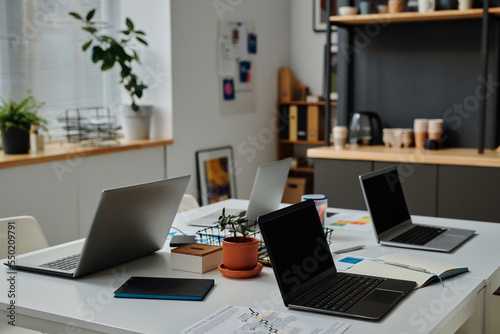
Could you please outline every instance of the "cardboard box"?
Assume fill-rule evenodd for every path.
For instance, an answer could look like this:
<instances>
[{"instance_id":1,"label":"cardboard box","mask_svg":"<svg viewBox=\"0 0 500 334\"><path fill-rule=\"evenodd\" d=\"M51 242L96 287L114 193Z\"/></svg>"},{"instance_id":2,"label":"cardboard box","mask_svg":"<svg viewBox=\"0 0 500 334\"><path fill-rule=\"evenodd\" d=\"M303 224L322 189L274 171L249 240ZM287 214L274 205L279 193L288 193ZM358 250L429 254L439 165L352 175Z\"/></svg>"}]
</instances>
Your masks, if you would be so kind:
<instances>
[{"instance_id":1,"label":"cardboard box","mask_svg":"<svg viewBox=\"0 0 500 334\"><path fill-rule=\"evenodd\" d=\"M171 268L174 269L200 273L204 273L216 268L223 262L222 247L220 246L193 243L191 244L184 245L171 250Z\"/></svg>"},{"instance_id":2,"label":"cardboard box","mask_svg":"<svg viewBox=\"0 0 500 334\"><path fill-rule=\"evenodd\" d=\"M283 203L288 203L293 204L297 203L301 201L301 196L307 193L310 193L310 185L309 178L305 177L289 177L286 184L282 200Z\"/></svg>"}]
</instances>

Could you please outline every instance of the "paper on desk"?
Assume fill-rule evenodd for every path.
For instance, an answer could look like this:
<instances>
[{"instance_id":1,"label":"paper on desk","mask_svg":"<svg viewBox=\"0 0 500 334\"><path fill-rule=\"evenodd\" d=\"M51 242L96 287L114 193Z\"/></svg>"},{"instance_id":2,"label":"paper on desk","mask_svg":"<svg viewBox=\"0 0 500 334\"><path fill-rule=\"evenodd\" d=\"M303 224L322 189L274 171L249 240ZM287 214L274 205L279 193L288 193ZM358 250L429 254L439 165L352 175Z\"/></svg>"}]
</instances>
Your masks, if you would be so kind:
<instances>
[{"instance_id":1,"label":"paper on desk","mask_svg":"<svg viewBox=\"0 0 500 334\"><path fill-rule=\"evenodd\" d=\"M274 333L285 333L316 334L340 334L345 332L352 324L342 321L332 321L327 318L314 317L310 315L299 315L280 312L261 310L248 307L243 307L227 305L204 319L183 330L179 333L185 334L206 333L251 333L255 334Z\"/></svg>"},{"instance_id":2,"label":"paper on desk","mask_svg":"<svg viewBox=\"0 0 500 334\"><path fill-rule=\"evenodd\" d=\"M325 222L325 227L327 227L335 229L339 228L352 230L359 231L368 231L372 229L372 224L371 219L369 215L365 213L358 213L340 212L328 218Z\"/></svg>"},{"instance_id":3,"label":"paper on desk","mask_svg":"<svg viewBox=\"0 0 500 334\"><path fill-rule=\"evenodd\" d=\"M340 254L338 255L334 255L334 261L336 269L340 272L344 272L365 259L374 259L368 257L358 256L346 254Z\"/></svg>"}]
</instances>

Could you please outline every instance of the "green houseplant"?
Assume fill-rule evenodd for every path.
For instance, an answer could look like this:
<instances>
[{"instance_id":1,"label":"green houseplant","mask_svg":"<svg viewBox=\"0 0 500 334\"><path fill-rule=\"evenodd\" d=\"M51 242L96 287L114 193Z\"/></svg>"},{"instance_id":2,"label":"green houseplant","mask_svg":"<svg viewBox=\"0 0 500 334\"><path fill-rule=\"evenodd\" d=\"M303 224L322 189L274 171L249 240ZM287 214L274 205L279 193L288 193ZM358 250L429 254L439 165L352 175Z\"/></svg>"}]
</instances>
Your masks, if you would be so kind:
<instances>
[{"instance_id":1,"label":"green houseplant","mask_svg":"<svg viewBox=\"0 0 500 334\"><path fill-rule=\"evenodd\" d=\"M28 90L28 96L18 103L9 98L8 101L1 99L0 114L0 128L4 150L5 154L26 154L29 150L29 138L30 128L33 126L46 132L48 131L47 125L48 121L37 114L44 104L36 101Z\"/></svg>"},{"instance_id":2,"label":"green houseplant","mask_svg":"<svg viewBox=\"0 0 500 334\"><path fill-rule=\"evenodd\" d=\"M152 106L139 106L136 101L142 97L144 92L148 87L144 82L139 79L133 68L134 63L140 64L139 57L132 44L138 42L146 46L148 45L144 32L135 28L134 24L130 18L125 19L126 29L119 31L121 35L118 39L102 33L103 23L95 20L94 17L96 10L92 8L84 17L77 13L73 12L68 13L83 24L82 29L90 35L90 39L81 46L83 51L91 50L91 59L93 63L99 63L102 71L106 71L112 69L115 65L120 66L120 82L127 92L131 100L130 109L124 107L125 125L124 123L125 134L128 139L145 139L149 138L149 131Z\"/></svg>"},{"instance_id":3,"label":"green houseplant","mask_svg":"<svg viewBox=\"0 0 500 334\"><path fill-rule=\"evenodd\" d=\"M231 215L226 215L223 207L222 214L219 218L219 224L221 231L230 228L229 230L233 235L222 240L223 254L223 262L226 269L238 271L247 271L256 268L258 260L258 247L259 239L249 236L249 232L254 232L255 230L247 226L248 220L247 216ZM241 237L237 235L241 233Z\"/></svg>"}]
</instances>

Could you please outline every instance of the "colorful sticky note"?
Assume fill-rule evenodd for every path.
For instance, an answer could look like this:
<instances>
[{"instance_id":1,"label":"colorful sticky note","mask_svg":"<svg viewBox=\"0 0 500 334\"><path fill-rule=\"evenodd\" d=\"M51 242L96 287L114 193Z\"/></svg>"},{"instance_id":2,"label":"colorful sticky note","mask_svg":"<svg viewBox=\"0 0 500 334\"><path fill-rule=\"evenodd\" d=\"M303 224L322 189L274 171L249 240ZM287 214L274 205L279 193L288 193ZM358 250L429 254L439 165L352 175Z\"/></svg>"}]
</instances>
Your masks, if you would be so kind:
<instances>
[{"instance_id":1,"label":"colorful sticky note","mask_svg":"<svg viewBox=\"0 0 500 334\"><path fill-rule=\"evenodd\" d=\"M224 100L234 100L235 98L234 86L234 82L233 79L223 79L223 96Z\"/></svg>"}]
</instances>

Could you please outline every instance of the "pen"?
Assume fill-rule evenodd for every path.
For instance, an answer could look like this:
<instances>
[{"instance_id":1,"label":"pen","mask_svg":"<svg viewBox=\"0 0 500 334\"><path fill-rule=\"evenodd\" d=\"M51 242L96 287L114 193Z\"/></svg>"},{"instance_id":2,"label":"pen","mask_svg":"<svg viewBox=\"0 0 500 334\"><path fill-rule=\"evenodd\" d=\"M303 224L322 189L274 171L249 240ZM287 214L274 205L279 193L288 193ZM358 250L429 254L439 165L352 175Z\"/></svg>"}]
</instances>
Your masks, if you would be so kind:
<instances>
[{"instance_id":1,"label":"pen","mask_svg":"<svg viewBox=\"0 0 500 334\"><path fill-rule=\"evenodd\" d=\"M384 263L391 265L400 267L416 271L427 273L429 273L429 271L427 269L410 265L403 264L399 263L384 261Z\"/></svg>"},{"instance_id":2,"label":"pen","mask_svg":"<svg viewBox=\"0 0 500 334\"><path fill-rule=\"evenodd\" d=\"M332 252L333 255L345 253L362 249L366 248L366 246L362 245L358 246L356 246L344 249L342 249L335 251Z\"/></svg>"}]
</instances>

